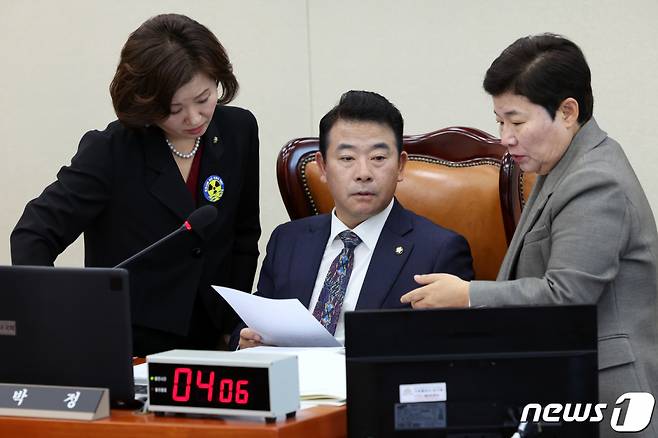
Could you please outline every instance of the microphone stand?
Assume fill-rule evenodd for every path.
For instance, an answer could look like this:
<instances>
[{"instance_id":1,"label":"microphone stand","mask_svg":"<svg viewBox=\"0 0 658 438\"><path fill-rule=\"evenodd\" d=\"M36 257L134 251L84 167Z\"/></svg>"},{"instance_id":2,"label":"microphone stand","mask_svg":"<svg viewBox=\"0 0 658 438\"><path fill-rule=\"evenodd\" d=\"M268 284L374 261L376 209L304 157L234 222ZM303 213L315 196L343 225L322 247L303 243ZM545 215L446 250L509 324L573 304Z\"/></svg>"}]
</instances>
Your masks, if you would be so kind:
<instances>
[{"instance_id":1,"label":"microphone stand","mask_svg":"<svg viewBox=\"0 0 658 438\"><path fill-rule=\"evenodd\" d=\"M134 260L156 247L174 237L181 233L190 230L187 220L183 225L171 233L161 239L157 241L115 266L114 265L114 269L122 268Z\"/></svg>"}]
</instances>

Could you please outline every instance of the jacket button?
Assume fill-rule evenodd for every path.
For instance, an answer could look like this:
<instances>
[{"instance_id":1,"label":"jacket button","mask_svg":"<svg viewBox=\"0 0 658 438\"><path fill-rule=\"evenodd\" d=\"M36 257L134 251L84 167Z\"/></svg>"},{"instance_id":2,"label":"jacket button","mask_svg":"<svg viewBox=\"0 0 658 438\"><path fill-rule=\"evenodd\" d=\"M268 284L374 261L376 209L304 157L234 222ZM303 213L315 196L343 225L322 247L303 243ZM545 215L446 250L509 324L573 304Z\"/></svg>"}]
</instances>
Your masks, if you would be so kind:
<instances>
[{"instance_id":1,"label":"jacket button","mask_svg":"<svg viewBox=\"0 0 658 438\"><path fill-rule=\"evenodd\" d=\"M202 253L203 253L202 249L197 247L198 248L193 248L191 251L192 256L195 257L201 257Z\"/></svg>"}]
</instances>

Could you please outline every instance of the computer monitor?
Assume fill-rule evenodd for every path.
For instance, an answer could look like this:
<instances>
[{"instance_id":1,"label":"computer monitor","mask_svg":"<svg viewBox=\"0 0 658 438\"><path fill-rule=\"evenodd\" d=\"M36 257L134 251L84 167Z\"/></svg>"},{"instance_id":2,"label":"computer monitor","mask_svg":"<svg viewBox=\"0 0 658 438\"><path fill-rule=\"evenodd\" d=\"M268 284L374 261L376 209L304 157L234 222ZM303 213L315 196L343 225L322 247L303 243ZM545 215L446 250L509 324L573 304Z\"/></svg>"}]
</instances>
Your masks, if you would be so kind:
<instances>
[{"instance_id":1,"label":"computer monitor","mask_svg":"<svg viewBox=\"0 0 658 438\"><path fill-rule=\"evenodd\" d=\"M598 398L597 355L597 323L595 306L538 306L464 309L355 311L346 313L346 352L348 433L351 438L372 437L510 437L517 430L523 408L530 403L596 403ZM543 436L587 438L598 436L597 423L585 422L542 424Z\"/></svg>"},{"instance_id":2,"label":"computer monitor","mask_svg":"<svg viewBox=\"0 0 658 438\"><path fill-rule=\"evenodd\" d=\"M0 266L0 383L34 384L109 388L111 400L116 404L134 401L130 305L127 271L122 269L90 268L62 268L27 266Z\"/></svg>"}]
</instances>

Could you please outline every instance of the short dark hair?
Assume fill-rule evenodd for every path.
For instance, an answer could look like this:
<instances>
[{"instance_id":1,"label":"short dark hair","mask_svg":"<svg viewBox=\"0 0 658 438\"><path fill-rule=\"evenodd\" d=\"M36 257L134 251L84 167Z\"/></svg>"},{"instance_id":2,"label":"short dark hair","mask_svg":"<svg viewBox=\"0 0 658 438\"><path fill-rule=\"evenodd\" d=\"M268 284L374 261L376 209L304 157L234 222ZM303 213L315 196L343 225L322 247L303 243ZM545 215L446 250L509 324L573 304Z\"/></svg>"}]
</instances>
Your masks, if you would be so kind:
<instances>
[{"instance_id":1,"label":"short dark hair","mask_svg":"<svg viewBox=\"0 0 658 438\"><path fill-rule=\"evenodd\" d=\"M217 103L224 104L229 102L237 95L238 83L232 71L232 66L223 47L212 32L207 28L189 17L177 14L163 14L151 18L142 24L130 35L121 52L120 60L114 77L110 86L110 91L115 111L119 120L128 126L141 126L158 122L169 116L172 97L179 88L188 82L198 73L206 74L222 86L222 94Z\"/></svg>"},{"instance_id":2,"label":"short dark hair","mask_svg":"<svg viewBox=\"0 0 658 438\"><path fill-rule=\"evenodd\" d=\"M383 124L391 128L395 136L398 155L402 153L403 129L403 119L399 110L390 102L382 96L376 93L367 91L358 91L352 90L343 94L338 104L329 111L321 120L319 126L319 148L323 157L326 157L326 153L328 145L328 136L331 129L338 120L355 121L374 122Z\"/></svg>"},{"instance_id":3,"label":"short dark hair","mask_svg":"<svg viewBox=\"0 0 658 438\"><path fill-rule=\"evenodd\" d=\"M532 102L545 108L553 119L563 99L571 97L577 101L579 106L578 122L582 125L592 117L593 109L593 98L591 86L591 73L582 51L575 43L560 35L547 33L520 38L504 50L493 62L487 71L482 85L489 95L496 96L508 92L524 96Z\"/></svg>"}]
</instances>

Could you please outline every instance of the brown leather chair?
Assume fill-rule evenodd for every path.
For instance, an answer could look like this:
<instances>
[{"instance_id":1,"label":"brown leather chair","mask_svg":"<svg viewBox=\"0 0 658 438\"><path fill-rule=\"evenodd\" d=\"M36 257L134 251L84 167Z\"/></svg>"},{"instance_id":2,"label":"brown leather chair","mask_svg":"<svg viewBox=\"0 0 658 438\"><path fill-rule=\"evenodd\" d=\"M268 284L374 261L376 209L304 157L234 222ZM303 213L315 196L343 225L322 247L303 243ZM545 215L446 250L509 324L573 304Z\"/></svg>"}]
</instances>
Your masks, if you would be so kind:
<instances>
[{"instance_id":1,"label":"brown leather chair","mask_svg":"<svg viewBox=\"0 0 658 438\"><path fill-rule=\"evenodd\" d=\"M459 127L450 127L426 134L404 137L404 148L409 155L403 181L398 184L396 196L403 206L445 227L460 233L468 240L474 260L475 275L477 279L495 279L518 219L514 214L514 208L518 208L519 215L525 198L517 196L510 190L528 189L521 174L511 161L507 162L506 172L500 172L505 149L496 138L476 129ZM291 219L330 212L333 207L333 201L326 185L320 181L319 169L315 160L315 153L318 149L318 138L300 138L291 141L282 148L277 161L277 175L281 196ZM518 181L513 184L514 176Z\"/></svg>"}]
</instances>

